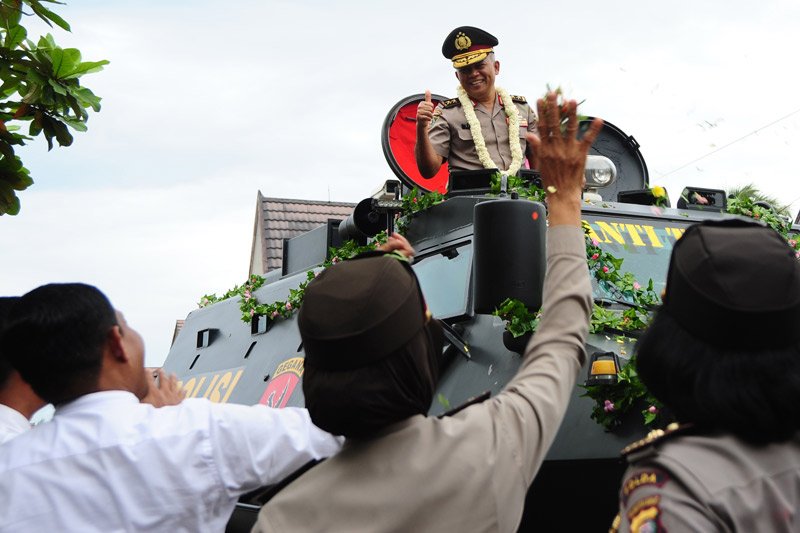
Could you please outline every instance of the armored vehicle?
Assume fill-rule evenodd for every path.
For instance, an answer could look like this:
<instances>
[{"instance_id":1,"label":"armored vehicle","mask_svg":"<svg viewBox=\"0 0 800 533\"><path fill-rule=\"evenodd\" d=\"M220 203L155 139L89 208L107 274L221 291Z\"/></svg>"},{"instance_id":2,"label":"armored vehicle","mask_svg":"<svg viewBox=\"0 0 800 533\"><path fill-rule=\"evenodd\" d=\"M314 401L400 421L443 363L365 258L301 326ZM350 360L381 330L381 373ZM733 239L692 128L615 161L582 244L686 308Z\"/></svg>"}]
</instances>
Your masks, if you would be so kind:
<instances>
[{"instance_id":1,"label":"armored vehicle","mask_svg":"<svg viewBox=\"0 0 800 533\"><path fill-rule=\"evenodd\" d=\"M383 130L383 150L400 183L391 181L374 197L360 203L347 222L333 221L285 243L283 269L267 273L265 283L252 294L262 303L283 300L328 258L329 248L337 243L340 225L346 237L380 228L392 221L391 208L401 189L449 190L444 201L408 217L406 235L418 253L414 265L432 314L449 325L449 342L442 356L442 375L429 415L436 416L477 397L497 394L517 371L521 355L505 347L503 320L489 313L485 297L476 293L476 283L497 293L493 280L508 281L515 264L499 264L479 281L474 268L488 254L476 241L475 206L498 201L531 204L528 200L500 199L487 195L488 185L480 176L448 177L446 169L430 181L420 178L413 162L413 113L421 94L400 101L388 114ZM262 403L273 407L302 406L303 351L295 319L255 315L249 323L242 320L239 298L230 298L190 313L164 364L165 370L177 373L189 397L206 397L213 401L247 404ZM624 466L620 458L621 448L644 435L644 426L638 417L608 432L590 417L594 403L577 385L559 432L528 495L521 531L606 531L616 512L617 491ZM596 190L586 200L582 214L600 248L624 260L624 267L643 285L652 279L656 293L663 287L672 246L689 224L723 214L712 203L725 202L712 191L703 191L705 206L685 205L677 209L649 205L647 168L634 138L607 122L590 152L613 162L613 169L600 172ZM516 232L513 222L505 221L479 229L497 237L502 252L535 264L539 257L528 257L526 235ZM588 335L587 354L613 354L624 363L632 352L632 342L618 339L619 331L603 330ZM229 525L229 531L249 531L260 505L268 496L268 492L243 497ZM609 309L626 308L627 303L595 281L595 302ZM588 378L589 363L578 378L579 386Z\"/></svg>"}]
</instances>

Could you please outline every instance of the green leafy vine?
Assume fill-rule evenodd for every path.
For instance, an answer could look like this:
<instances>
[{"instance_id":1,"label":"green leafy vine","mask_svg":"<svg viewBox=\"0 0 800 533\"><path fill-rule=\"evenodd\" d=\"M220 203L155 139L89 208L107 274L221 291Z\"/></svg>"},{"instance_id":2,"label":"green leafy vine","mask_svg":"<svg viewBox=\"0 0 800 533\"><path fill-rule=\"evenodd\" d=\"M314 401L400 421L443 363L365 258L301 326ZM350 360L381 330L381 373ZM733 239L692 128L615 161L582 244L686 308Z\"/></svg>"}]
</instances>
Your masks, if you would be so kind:
<instances>
[{"instance_id":1,"label":"green leafy vine","mask_svg":"<svg viewBox=\"0 0 800 533\"><path fill-rule=\"evenodd\" d=\"M531 200L531 201L544 202L546 195L544 189L533 183L529 183L517 176L508 176L507 181L507 193L516 192L520 198ZM498 196L501 192L501 174L498 172L492 175L490 183L490 194Z\"/></svg>"},{"instance_id":2,"label":"green leafy vine","mask_svg":"<svg viewBox=\"0 0 800 533\"><path fill-rule=\"evenodd\" d=\"M444 195L436 191L423 193L416 187L402 197L402 211L396 225L396 231L402 235L406 232L411 218L414 214L427 209L444 201L445 199Z\"/></svg>"},{"instance_id":3,"label":"green leafy vine","mask_svg":"<svg viewBox=\"0 0 800 533\"><path fill-rule=\"evenodd\" d=\"M622 417L634 409L640 410L645 426L665 426L671 421L662 415L663 406L656 398L651 395L639 378L636 369L635 355L618 371L616 383L585 386L586 391L583 395L596 400L590 417L607 430L612 430L622 424Z\"/></svg>"},{"instance_id":4,"label":"green leafy vine","mask_svg":"<svg viewBox=\"0 0 800 533\"><path fill-rule=\"evenodd\" d=\"M633 409L640 409L645 426L662 427L671 422L662 413L663 406L649 392L639 379L636 370L635 355L618 371L616 383L586 386L584 396L592 398L595 403L590 417L609 431L620 425L624 416ZM647 326L648 311L659 302L652 290L652 279L646 291L637 291L627 274L622 274L613 284L623 295L632 299L637 305L619 315L595 304L590 331L610 330L643 329ZM774 209L756 199L759 194L755 187L745 187L745 193L730 196L726 211L730 214L745 216L764 222L784 237L789 245L795 252L796 257L800 258L800 243L791 230L791 220L783 213L781 208ZM587 232L587 252L590 266L594 271L599 283L604 275L613 275L619 268L612 257L605 255L595 242L591 242ZM664 196L655 186L652 190L657 199ZM598 277L598 266L603 274Z\"/></svg>"},{"instance_id":5,"label":"green leafy vine","mask_svg":"<svg viewBox=\"0 0 800 533\"><path fill-rule=\"evenodd\" d=\"M538 326L541 312L531 312L524 303L517 299L507 298L500 305L492 314L498 316L506 322L506 329L515 338L519 337L527 333L535 331Z\"/></svg>"},{"instance_id":6,"label":"green leafy vine","mask_svg":"<svg viewBox=\"0 0 800 533\"><path fill-rule=\"evenodd\" d=\"M741 195L729 199L727 206L727 213L750 217L763 222L772 228L784 237L791 248L795 250L796 256L800 258L800 242L797 238L791 231L791 219L786 215L782 214L780 209L771 209L763 204L759 204L752 196L745 196Z\"/></svg>"},{"instance_id":7,"label":"green leafy vine","mask_svg":"<svg viewBox=\"0 0 800 533\"><path fill-rule=\"evenodd\" d=\"M615 331L622 333L639 332L647 328L653 308L661 302L655 291L652 278L642 286L631 273L622 270L623 260L602 249L598 241L593 238L591 229L588 224L584 223L587 262L590 272L604 291L613 296L606 302L594 303L589 328L592 333ZM591 417L608 430L621 424L621 417L634 407L643 405L642 414L645 425L662 425L661 404L650 394L639 380L636 372L634 358L621 367L615 384L587 386L584 395L596 400ZM507 299L492 313L506 321L506 329L516 337L536 329L540 313L531 313L520 300ZM507 193L516 192L520 198L543 202L546 196L544 189L515 176L508 176ZM666 204L666 191L660 187L654 187L652 191L658 205ZM491 194L501 193L501 177L498 172L491 179ZM618 310L605 307L612 304L621 305L626 309ZM623 346L628 337L622 335L616 338Z\"/></svg>"},{"instance_id":8,"label":"green leafy vine","mask_svg":"<svg viewBox=\"0 0 800 533\"><path fill-rule=\"evenodd\" d=\"M238 285L218 297L216 294L208 294L203 296L198 304L200 308L234 297L240 298L241 320L247 323L251 322L254 316L261 315L265 316L272 320L291 317L301 306L308 283L318 275L312 269L306 272L306 280L296 288L290 289L288 298L284 300L279 300L268 304L260 303L254 294L257 289L264 285L266 278L253 274L242 285ZM329 258L323 264L323 269L362 253L373 250L378 246L385 243L388 237L385 231L375 236L372 242L363 246L352 240L345 242L341 247L331 247L328 254Z\"/></svg>"}]
</instances>

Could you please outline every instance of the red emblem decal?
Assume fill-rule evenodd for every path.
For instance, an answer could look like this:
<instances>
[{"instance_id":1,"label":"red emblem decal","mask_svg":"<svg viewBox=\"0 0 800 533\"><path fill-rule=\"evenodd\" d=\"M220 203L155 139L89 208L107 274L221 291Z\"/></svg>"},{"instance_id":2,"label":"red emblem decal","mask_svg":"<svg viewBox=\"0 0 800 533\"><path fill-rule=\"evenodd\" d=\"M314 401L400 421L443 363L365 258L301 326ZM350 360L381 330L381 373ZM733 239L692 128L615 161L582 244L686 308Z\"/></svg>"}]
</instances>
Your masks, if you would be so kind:
<instances>
[{"instance_id":1,"label":"red emblem decal","mask_svg":"<svg viewBox=\"0 0 800 533\"><path fill-rule=\"evenodd\" d=\"M278 365L272 378L268 383L264 393L260 399L259 403L275 408L282 408L286 406L295 388L299 382L303 372L303 357L297 357L285 361Z\"/></svg>"}]
</instances>

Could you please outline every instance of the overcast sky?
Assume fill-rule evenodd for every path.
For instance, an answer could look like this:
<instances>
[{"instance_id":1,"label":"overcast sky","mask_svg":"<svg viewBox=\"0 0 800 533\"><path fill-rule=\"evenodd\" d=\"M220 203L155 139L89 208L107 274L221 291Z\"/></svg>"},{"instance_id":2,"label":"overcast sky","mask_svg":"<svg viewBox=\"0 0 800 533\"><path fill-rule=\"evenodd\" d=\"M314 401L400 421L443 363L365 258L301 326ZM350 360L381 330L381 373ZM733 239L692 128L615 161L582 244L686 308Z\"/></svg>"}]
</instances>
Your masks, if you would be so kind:
<instances>
[{"instance_id":1,"label":"overcast sky","mask_svg":"<svg viewBox=\"0 0 800 533\"><path fill-rule=\"evenodd\" d=\"M427 89L453 97L456 83L452 68L440 53L443 38L457 25L477 25L498 36L499 85L533 100L549 85L564 87L570 96L585 100L581 112L608 120L640 143L652 185L666 185L674 204L684 184L724 189L751 182L798 210L800 188L794 156L800 143L800 74L794 64L800 8L797 0L644 2L638 1L509 2L451 2L176 0L73 0L55 10L72 24L72 34L50 29L60 45L80 48L85 60L110 59L107 69L82 81L104 99L101 113L91 116L88 133L76 133L74 146L47 151L43 138L28 145L21 154L36 183L21 194L22 210L18 217L0 216L0 295L16 295L51 281L83 281L100 286L146 340L148 365L160 365L168 352L175 320L186 316L205 292L223 292L247 277L257 192L274 197L358 202L393 176L381 153L380 128L386 114L398 100ZM43 28L31 20L32 34Z\"/></svg>"}]
</instances>

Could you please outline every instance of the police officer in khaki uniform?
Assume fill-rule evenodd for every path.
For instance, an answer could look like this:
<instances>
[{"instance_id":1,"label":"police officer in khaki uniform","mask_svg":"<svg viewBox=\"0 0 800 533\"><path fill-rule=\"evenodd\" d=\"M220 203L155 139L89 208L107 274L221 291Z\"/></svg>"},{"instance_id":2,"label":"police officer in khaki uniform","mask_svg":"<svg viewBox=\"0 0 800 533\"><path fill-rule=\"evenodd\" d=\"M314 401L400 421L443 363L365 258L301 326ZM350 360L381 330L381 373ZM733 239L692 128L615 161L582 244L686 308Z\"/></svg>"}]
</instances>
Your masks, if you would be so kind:
<instances>
[{"instance_id":1,"label":"police officer in khaki uniform","mask_svg":"<svg viewBox=\"0 0 800 533\"><path fill-rule=\"evenodd\" d=\"M690 227L673 249L663 306L637 345L637 370L644 385L681 421L623 450L629 464L620 492L620 512L611 531L654 532L660 531L800 532L800 291L800 263L782 236L766 226L738 219L707 222Z\"/></svg>"},{"instance_id":2,"label":"police officer in khaki uniform","mask_svg":"<svg viewBox=\"0 0 800 533\"><path fill-rule=\"evenodd\" d=\"M464 25L453 30L445 40L442 49L443 55L452 61L459 82L458 97L442 102L434 109L429 90L418 107L415 155L420 173L427 178L433 177L446 159L450 171L485 169L496 169L509 174L516 174L519 168L525 168L525 157L532 163L533 155L526 137L528 133L537 133L536 116L524 97L509 95L504 89L495 86L495 78L500 72L500 63L495 58L493 48L499 42L494 36L478 28Z\"/></svg>"}]
</instances>

